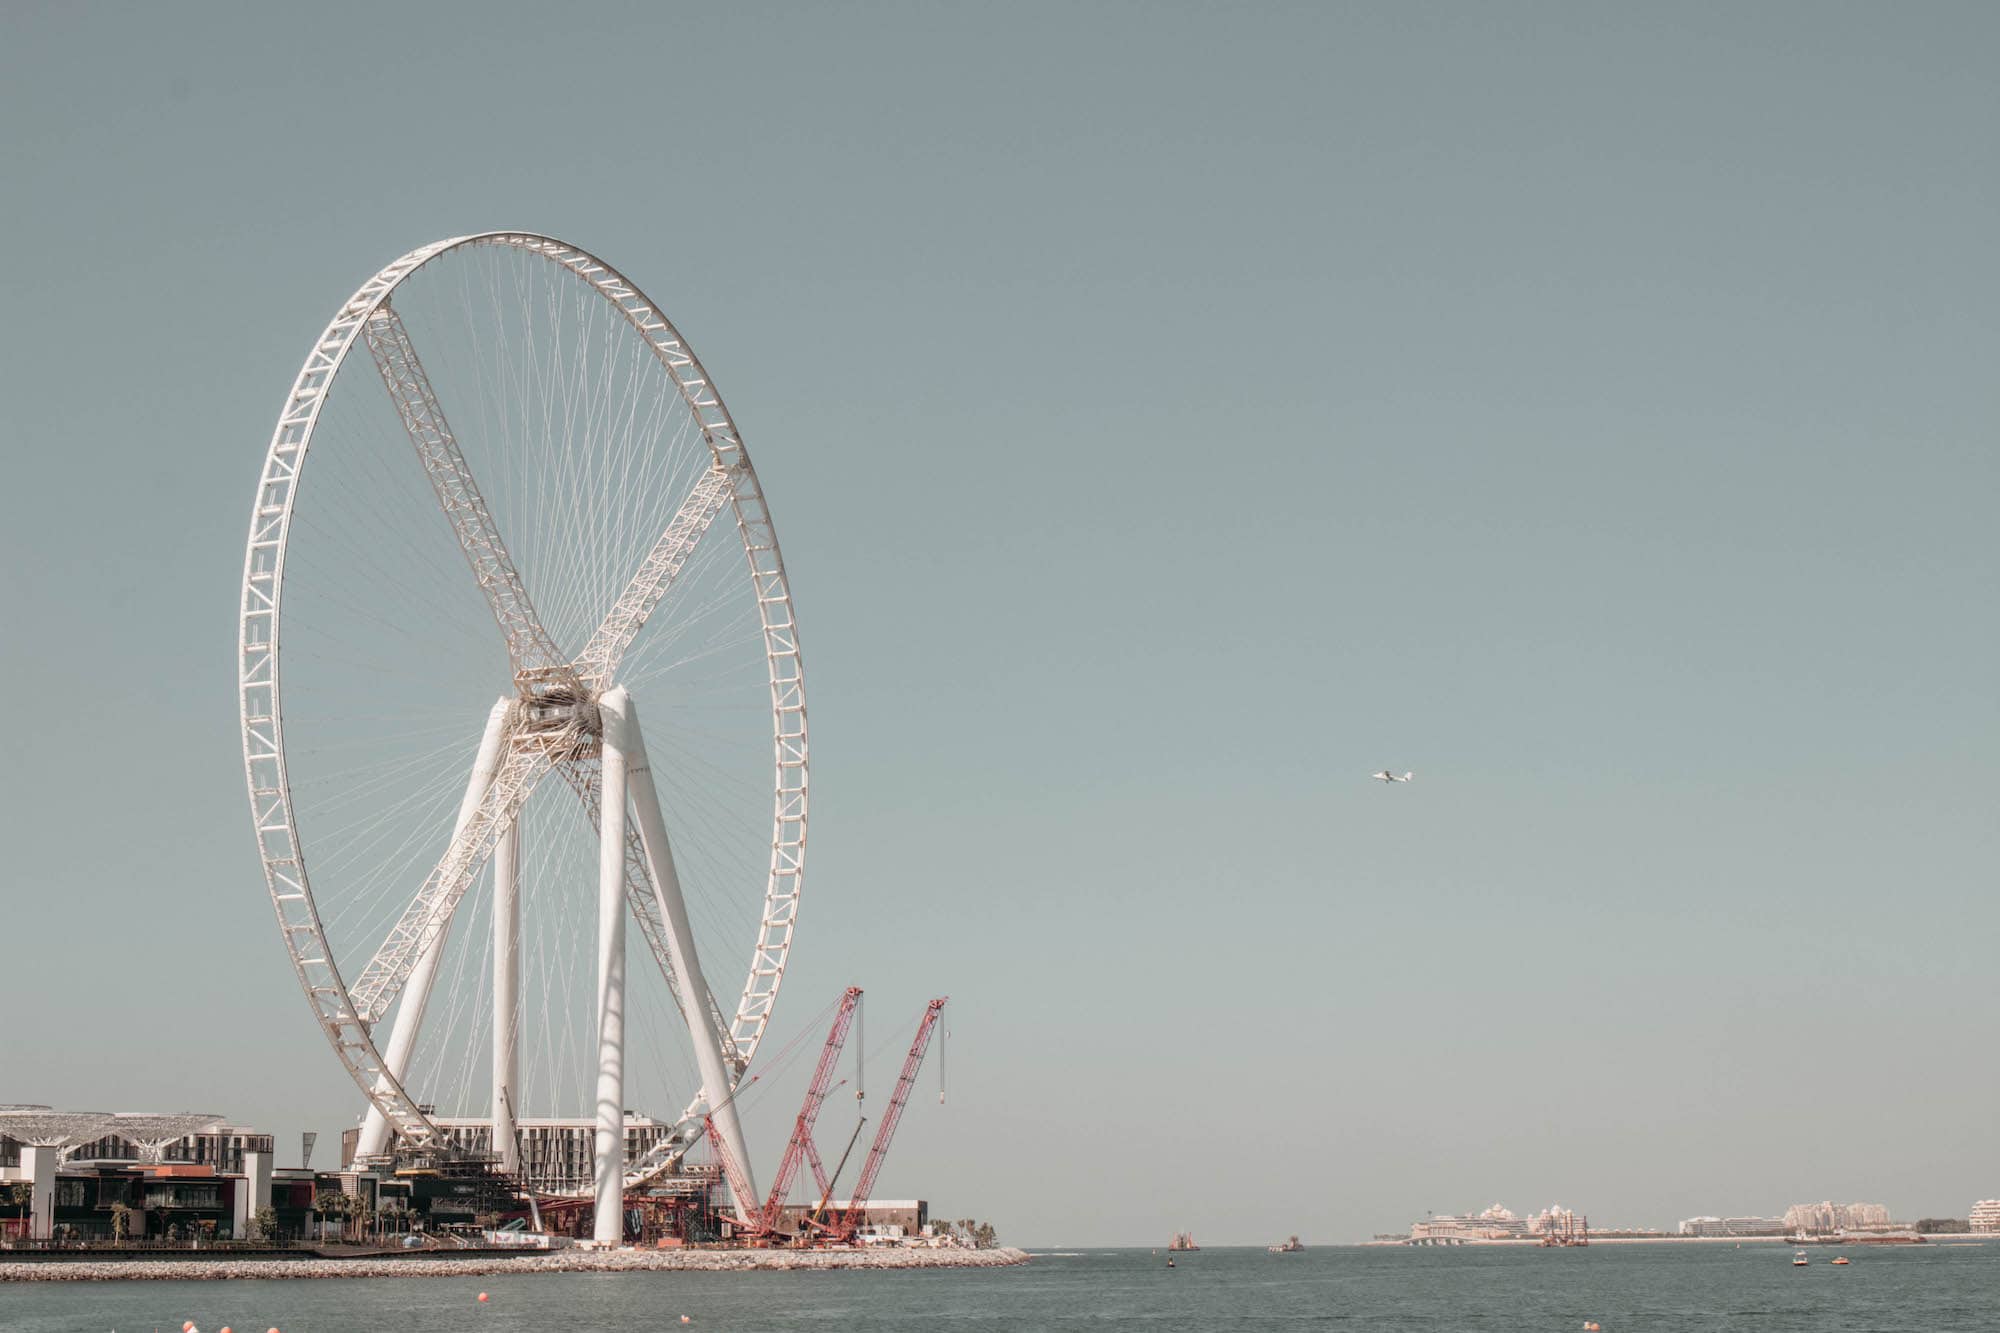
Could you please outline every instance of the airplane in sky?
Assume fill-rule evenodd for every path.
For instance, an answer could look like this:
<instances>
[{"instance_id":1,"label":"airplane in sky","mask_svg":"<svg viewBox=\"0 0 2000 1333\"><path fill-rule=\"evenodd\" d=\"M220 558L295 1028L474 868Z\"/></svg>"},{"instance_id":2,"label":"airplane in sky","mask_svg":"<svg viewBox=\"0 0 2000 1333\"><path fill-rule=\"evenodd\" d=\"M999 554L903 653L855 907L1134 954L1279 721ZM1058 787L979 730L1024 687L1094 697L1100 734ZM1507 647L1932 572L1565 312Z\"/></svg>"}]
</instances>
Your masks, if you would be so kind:
<instances>
[{"instance_id":1,"label":"airplane in sky","mask_svg":"<svg viewBox=\"0 0 2000 1333\"><path fill-rule=\"evenodd\" d=\"M1374 779L1388 783L1403 783L1413 781L1413 772L1405 772L1399 775L1385 769L1372 775Z\"/></svg>"}]
</instances>

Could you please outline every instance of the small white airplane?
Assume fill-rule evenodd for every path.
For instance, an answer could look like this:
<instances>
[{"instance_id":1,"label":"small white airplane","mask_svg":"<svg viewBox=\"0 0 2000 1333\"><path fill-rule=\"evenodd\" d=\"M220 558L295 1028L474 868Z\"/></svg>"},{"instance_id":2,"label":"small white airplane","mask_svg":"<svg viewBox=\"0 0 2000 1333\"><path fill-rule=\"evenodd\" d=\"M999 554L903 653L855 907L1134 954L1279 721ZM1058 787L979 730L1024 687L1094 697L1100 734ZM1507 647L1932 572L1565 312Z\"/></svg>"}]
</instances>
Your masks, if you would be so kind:
<instances>
[{"instance_id":1,"label":"small white airplane","mask_svg":"<svg viewBox=\"0 0 2000 1333\"><path fill-rule=\"evenodd\" d=\"M1372 775L1374 779L1388 783L1403 783L1413 781L1413 772L1405 772L1399 775L1385 769Z\"/></svg>"}]
</instances>

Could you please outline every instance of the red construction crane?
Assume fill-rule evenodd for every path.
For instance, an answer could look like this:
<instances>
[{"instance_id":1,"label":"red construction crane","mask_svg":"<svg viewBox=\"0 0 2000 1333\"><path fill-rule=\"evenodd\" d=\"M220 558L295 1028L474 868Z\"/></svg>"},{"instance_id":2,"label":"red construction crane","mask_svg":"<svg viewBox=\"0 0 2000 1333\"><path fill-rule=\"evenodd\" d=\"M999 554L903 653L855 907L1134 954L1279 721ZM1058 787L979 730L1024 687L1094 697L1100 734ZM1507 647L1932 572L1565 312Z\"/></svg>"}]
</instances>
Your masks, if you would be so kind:
<instances>
[{"instance_id":1,"label":"red construction crane","mask_svg":"<svg viewBox=\"0 0 2000 1333\"><path fill-rule=\"evenodd\" d=\"M714 1122L712 1115L705 1115L704 1122L706 1136L721 1166L736 1203L739 1227L752 1232L758 1231L761 1211L757 1206L741 1166L728 1151Z\"/></svg>"},{"instance_id":2,"label":"red construction crane","mask_svg":"<svg viewBox=\"0 0 2000 1333\"><path fill-rule=\"evenodd\" d=\"M784 1204L802 1160L810 1154L817 1175L822 1171L812 1139L814 1126L821 1108L829 1093L829 1085L862 995L860 987L850 987L844 992L803 1103L797 1117L793 1133L758 1221L765 1232L775 1231Z\"/></svg>"},{"instance_id":3,"label":"red construction crane","mask_svg":"<svg viewBox=\"0 0 2000 1333\"><path fill-rule=\"evenodd\" d=\"M746 1177L727 1149L710 1116L704 1118L705 1131L737 1203L739 1228L750 1234L768 1235L774 1231L801 1161L810 1154L817 1176L821 1170L811 1136L820 1109L829 1094L829 1084L862 996L862 989L852 986L844 992L769 1197L760 1206L750 1194Z\"/></svg>"},{"instance_id":4,"label":"red construction crane","mask_svg":"<svg viewBox=\"0 0 2000 1333\"><path fill-rule=\"evenodd\" d=\"M887 1108L880 1123L847 1209L834 1223L833 1230L840 1239L850 1239L863 1220L866 1203L920 1068L939 1015L949 997L939 997L930 1002L921 1021Z\"/></svg>"}]
</instances>

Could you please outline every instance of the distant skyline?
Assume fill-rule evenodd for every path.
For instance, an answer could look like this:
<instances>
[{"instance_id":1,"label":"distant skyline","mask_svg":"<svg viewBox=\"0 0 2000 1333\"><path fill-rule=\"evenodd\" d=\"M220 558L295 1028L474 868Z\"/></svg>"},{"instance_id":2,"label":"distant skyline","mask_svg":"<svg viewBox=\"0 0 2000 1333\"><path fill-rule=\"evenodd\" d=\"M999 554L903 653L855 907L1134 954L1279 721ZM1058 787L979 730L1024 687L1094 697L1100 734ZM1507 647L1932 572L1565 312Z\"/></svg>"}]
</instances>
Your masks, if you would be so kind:
<instances>
[{"instance_id":1,"label":"distant skyline","mask_svg":"<svg viewBox=\"0 0 2000 1333\"><path fill-rule=\"evenodd\" d=\"M10 5L0 10L0 169L8 183L1 307L0 661L13 762L0 780L0 1099L94 1109L209 1110L276 1135L283 1166L314 1129L322 1162L360 1105L312 1021L273 927L246 816L230 674L234 603L252 486L282 393L327 315L368 273L421 242L486 227L532 226L604 254L663 303L723 387L762 477L788 559L809 673L815 813L801 932L771 1040L783 1044L848 983L868 988L883 1069L929 996L952 995L949 1100L917 1099L878 1188L1036 1245L1359 1239L1477 1199L1561 1200L1606 1219L1671 1219L1805 1198L1887 1199L1914 1219L2000 1194L1996 1031L2000 766L1996 401L2000 10L1983 4L759 6L590 5L551 32L543 9L508 3L323 9ZM796 1069L746 1107L753 1146L775 1162L804 1078Z\"/></svg>"}]
</instances>

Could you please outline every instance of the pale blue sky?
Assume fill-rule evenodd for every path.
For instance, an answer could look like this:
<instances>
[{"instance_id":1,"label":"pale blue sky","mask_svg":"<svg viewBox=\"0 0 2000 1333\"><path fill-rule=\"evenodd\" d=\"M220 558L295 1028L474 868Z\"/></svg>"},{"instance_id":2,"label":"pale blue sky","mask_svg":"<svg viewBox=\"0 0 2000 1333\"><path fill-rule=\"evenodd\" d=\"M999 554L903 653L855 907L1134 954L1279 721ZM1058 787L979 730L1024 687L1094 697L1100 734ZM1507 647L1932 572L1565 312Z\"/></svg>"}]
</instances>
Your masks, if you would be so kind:
<instances>
[{"instance_id":1,"label":"pale blue sky","mask_svg":"<svg viewBox=\"0 0 2000 1333\"><path fill-rule=\"evenodd\" d=\"M229 663L246 506L280 395L331 308L380 264L426 239L504 225L551 231L610 257L667 306L723 385L763 475L793 573L809 664L816 798L809 899L782 1014L796 1025L852 980L871 990L871 1044L935 992L954 994L951 1105L920 1096L878 1191L989 1217L1023 1243L1345 1239L1497 1200L1643 1226L1834 1196L1953 1216L2000 1189L1991 1040L2000 1012L1993 532L2000 12L1987 5L759 6L45 6L0 8L4 654L13 763L0 781L0 1101L224 1112L282 1134L338 1132L356 1102L298 995L270 917L245 816ZM774 1158L793 1092L752 1119ZM1419 772L1408 788L1367 781L1384 763Z\"/></svg>"}]
</instances>

